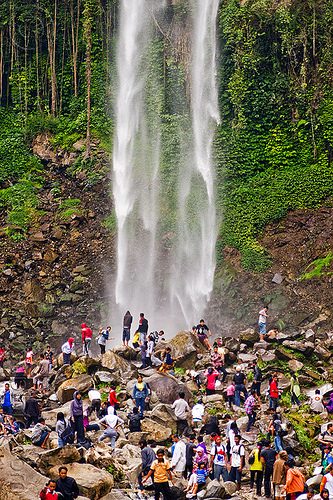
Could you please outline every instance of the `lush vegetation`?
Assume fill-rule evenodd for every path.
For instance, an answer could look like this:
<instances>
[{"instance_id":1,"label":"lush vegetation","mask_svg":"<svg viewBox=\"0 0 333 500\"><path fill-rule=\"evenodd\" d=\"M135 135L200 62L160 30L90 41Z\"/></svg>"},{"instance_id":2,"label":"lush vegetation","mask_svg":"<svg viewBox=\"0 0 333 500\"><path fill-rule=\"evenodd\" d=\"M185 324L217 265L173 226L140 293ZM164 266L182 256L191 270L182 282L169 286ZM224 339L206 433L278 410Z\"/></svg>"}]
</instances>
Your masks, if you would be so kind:
<instances>
[{"instance_id":1,"label":"lush vegetation","mask_svg":"<svg viewBox=\"0 0 333 500\"><path fill-rule=\"evenodd\" d=\"M243 267L255 271L265 270L271 263L270 257L259 243L260 234L268 223L278 220L290 210L302 208L314 209L333 194L332 156L333 122L332 60L333 56L333 4L328 0L320 2L296 0L286 3L273 3L269 0L221 1L218 22L219 46L219 96L221 123L216 132L215 150L218 184L218 200L223 217L218 244L218 262L222 261L222 249L226 244L241 250ZM119 0L41 0L35 4L12 0L0 6L0 102L1 106L0 175L0 203L9 210L8 222L23 229L38 216L35 190L40 184L41 165L30 153L27 145L36 134L42 131L52 132L55 146L70 149L77 140L86 138L87 155L81 158L75 169L87 169L92 183L95 177L95 163L90 150L90 138L98 137L106 149L111 150L113 123L112 104L115 85L115 53ZM164 187L160 202L162 219L159 230L162 235L174 230L177 221L175 177L182 150L188 117L189 61L188 51L178 47L187 47L189 6L188 0L181 0L167 8L165 14L155 22L155 36L142 63L149 73L147 99L149 126L154 127L158 118L161 125L161 175ZM61 208L63 218L69 217L80 208L79 204ZM105 222L115 231L116 225L113 217ZM15 231L16 238L24 233Z\"/></svg>"}]
</instances>

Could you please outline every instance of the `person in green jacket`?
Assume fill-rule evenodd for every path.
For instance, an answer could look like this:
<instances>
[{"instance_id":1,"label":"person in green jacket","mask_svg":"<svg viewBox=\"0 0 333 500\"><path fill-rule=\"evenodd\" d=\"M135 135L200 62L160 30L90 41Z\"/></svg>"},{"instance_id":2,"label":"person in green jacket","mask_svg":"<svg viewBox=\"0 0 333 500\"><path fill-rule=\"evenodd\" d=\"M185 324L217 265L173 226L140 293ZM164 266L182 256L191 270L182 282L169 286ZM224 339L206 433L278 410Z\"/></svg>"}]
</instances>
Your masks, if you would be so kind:
<instances>
[{"instance_id":1,"label":"person in green jacket","mask_svg":"<svg viewBox=\"0 0 333 500\"><path fill-rule=\"evenodd\" d=\"M299 398L301 392L300 389L298 378L294 371L290 370L291 379L290 380L291 384L290 388L291 396L291 402L293 406L299 407L301 404L298 398Z\"/></svg>"}]
</instances>

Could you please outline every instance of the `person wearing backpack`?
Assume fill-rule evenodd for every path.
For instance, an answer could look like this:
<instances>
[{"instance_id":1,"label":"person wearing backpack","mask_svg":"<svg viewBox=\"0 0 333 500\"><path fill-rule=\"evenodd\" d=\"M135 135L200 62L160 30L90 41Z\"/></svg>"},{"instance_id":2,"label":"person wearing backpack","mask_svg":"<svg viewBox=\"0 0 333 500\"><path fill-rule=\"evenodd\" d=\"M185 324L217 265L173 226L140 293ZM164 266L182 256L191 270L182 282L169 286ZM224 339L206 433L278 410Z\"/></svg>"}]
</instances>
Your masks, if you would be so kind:
<instances>
[{"instance_id":1,"label":"person wearing backpack","mask_svg":"<svg viewBox=\"0 0 333 500\"><path fill-rule=\"evenodd\" d=\"M261 389L262 375L262 374L261 370L258 365L256 360L253 360L252 364L253 372L253 381L252 385L251 390L251 393L254 389L260 402Z\"/></svg>"},{"instance_id":2,"label":"person wearing backpack","mask_svg":"<svg viewBox=\"0 0 333 500\"><path fill-rule=\"evenodd\" d=\"M101 355L102 360L105 353L106 349L106 345L107 341L109 338L109 334L111 330L111 326L108 326L105 331L103 328L100 328L99 333L99 337L97 338L97 342L100 347Z\"/></svg>"},{"instance_id":3,"label":"person wearing backpack","mask_svg":"<svg viewBox=\"0 0 333 500\"><path fill-rule=\"evenodd\" d=\"M145 417L140 413L138 412L138 408L134 407L132 412L127 415L127 416L129 423L129 428L130 432L141 432L141 420Z\"/></svg>"},{"instance_id":4,"label":"person wearing backpack","mask_svg":"<svg viewBox=\"0 0 333 500\"><path fill-rule=\"evenodd\" d=\"M282 423L280 417L276 412L272 416L272 420L270 421L268 429L268 433L271 433L271 437L275 436L274 437L274 445L276 452L279 452L284 450L282 440L284 433L282 426Z\"/></svg>"},{"instance_id":5,"label":"person wearing backpack","mask_svg":"<svg viewBox=\"0 0 333 500\"><path fill-rule=\"evenodd\" d=\"M241 435L235 435L235 444L231 447L230 452L231 457L229 464L229 470L230 474L229 476L229 480L236 483L237 487L237 491L239 491L241 487L241 483L242 471L245 465L245 449L243 444L241 444Z\"/></svg>"},{"instance_id":6,"label":"person wearing backpack","mask_svg":"<svg viewBox=\"0 0 333 500\"><path fill-rule=\"evenodd\" d=\"M256 493L259 498L261 495L263 476L263 465L260 458L260 453L262 445L260 441L257 446L251 453L248 460L250 465L250 490L253 491L254 485L254 481L256 484Z\"/></svg>"},{"instance_id":7,"label":"person wearing backpack","mask_svg":"<svg viewBox=\"0 0 333 500\"><path fill-rule=\"evenodd\" d=\"M226 448L221 442L221 436L215 436L214 440L214 444L212 445L210 455L211 453L210 466L210 471L214 471L213 472L214 479L220 480L221 475L224 482L228 480L228 474L226 466L227 466L227 457Z\"/></svg>"}]
</instances>

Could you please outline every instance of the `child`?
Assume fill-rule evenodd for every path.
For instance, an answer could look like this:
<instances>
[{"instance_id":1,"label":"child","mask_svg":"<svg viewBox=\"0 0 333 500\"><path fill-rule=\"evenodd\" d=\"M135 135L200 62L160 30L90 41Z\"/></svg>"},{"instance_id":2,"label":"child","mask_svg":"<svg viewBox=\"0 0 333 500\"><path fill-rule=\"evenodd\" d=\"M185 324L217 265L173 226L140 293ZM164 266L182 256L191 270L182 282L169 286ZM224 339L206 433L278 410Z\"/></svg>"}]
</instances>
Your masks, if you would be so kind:
<instances>
[{"instance_id":1,"label":"child","mask_svg":"<svg viewBox=\"0 0 333 500\"><path fill-rule=\"evenodd\" d=\"M146 357L147 341L143 341L140 346L140 355L142 366L139 368L143 369L146 368Z\"/></svg>"},{"instance_id":2,"label":"child","mask_svg":"<svg viewBox=\"0 0 333 500\"><path fill-rule=\"evenodd\" d=\"M16 434L19 432L20 428L14 417L10 416L8 416L8 422L5 426L4 433L5 435L12 434Z\"/></svg>"},{"instance_id":3,"label":"child","mask_svg":"<svg viewBox=\"0 0 333 500\"><path fill-rule=\"evenodd\" d=\"M58 495L55 491L56 487L56 481L52 479L50 479L47 484L40 493L40 499L43 500L56 500L58 499Z\"/></svg>"},{"instance_id":4,"label":"child","mask_svg":"<svg viewBox=\"0 0 333 500\"><path fill-rule=\"evenodd\" d=\"M30 347L29 345L28 350L26 355L25 362L27 371L27 375L29 379L31 376L31 371L33 360L33 353L31 345Z\"/></svg>"},{"instance_id":5,"label":"child","mask_svg":"<svg viewBox=\"0 0 333 500\"><path fill-rule=\"evenodd\" d=\"M197 485L197 466L194 466L192 473L189 478L187 487L185 490L185 492L189 492L189 494L185 496L188 498L190 498L195 495L195 494L194 490Z\"/></svg>"},{"instance_id":6,"label":"child","mask_svg":"<svg viewBox=\"0 0 333 500\"><path fill-rule=\"evenodd\" d=\"M235 386L232 384L230 384L227 388L227 395L230 409L231 408L234 403Z\"/></svg>"},{"instance_id":7,"label":"child","mask_svg":"<svg viewBox=\"0 0 333 500\"><path fill-rule=\"evenodd\" d=\"M194 489L193 493L196 495L198 491L200 491L205 487L206 479L208 473L206 468L204 462L199 462L198 465L197 472L196 470L197 482L195 486L194 485Z\"/></svg>"}]
</instances>

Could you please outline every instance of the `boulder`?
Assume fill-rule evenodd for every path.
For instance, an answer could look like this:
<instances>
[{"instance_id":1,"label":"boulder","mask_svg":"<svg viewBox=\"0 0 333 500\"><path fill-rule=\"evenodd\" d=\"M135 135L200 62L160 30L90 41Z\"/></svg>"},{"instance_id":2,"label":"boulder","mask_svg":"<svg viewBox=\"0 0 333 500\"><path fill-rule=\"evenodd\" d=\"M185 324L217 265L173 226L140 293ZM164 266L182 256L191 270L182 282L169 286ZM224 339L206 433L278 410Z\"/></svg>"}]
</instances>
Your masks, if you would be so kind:
<instances>
[{"instance_id":1,"label":"boulder","mask_svg":"<svg viewBox=\"0 0 333 500\"><path fill-rule=\"evenodd\" d=\"M305 333L305 340L310 342L314 342L315 338L315 334L312 329L308 329Z\"/></svg>"},{"instance_id":2,"label":"boulder","mask_svg":"<svg viewBox=\"0 0 333 500\"><path fill-rule=\"evenodd\" d=\"M185 392L185 399L189 402L193 397L189 390L187 389L186 385L181 383L174 377L168 374L163 373L159 372L160 373L156 373L150 377L144 378L144 381L149 384L151 391L156 394L160 402L168 404L172 404L178 396L180 392ZM126 390L128 395L132 396L133 387L136 381L132 380L127 383Z\"/></svg>"},{"instance_id":3,"label":"boulder","mask_svg":"<svg viewBox=\"0 0 333 500\"><path fill-rule=\"evenodd\" d=\"M115 378L114 374L107 371L97 371L94 375L94 377L97 381L98 382L111 384L112 382L116 382L116 380L118 381L119 379L120 378L116 379Z\"/></svg>"},{"instance_id":4,"label":"boulder","mask_svg":"<svg viewBox=\"0 0 333 500\"><path fill-rule=\"evenodd\" d=\"M290 340L284 340L282 344L283 346L293 350L297 352L299 352L307 356L311 355L315 347L313 343L309 342L296 341Z\"/></svg>"},{"instance_id":5,"label":"boulder","mask_svg":"<svg viewBox=\"0 0 333 500\"><path fill-rule=\"evenodd\" d=\"M0 496L1 500L36 500L36 494L45 487L46 477L38 473L25 462L14 455L2 447L0 450Z\"/></svg>"},{"instance_id":6,"label":"boulder","mask_svg":"<svg viewBox=\"0 0 333 500\"><path fill-rule=\"evenodd\" d=\"M320 392L322 396L330 395L331 392L333 392L333 386L331 383L327 383L321 386L317 386L314 388L313 388L306 390L306 394L308 397L312 397L315 395L315 391L316 389L320 389Z\"/></svg>"},{"instance_id":7,"label":"boulder","mask_svg":"<svg viewBox=\"0 0 333 500\"><path fill-rule=\"evenodd\" d=\"M112 349L114 353L129 361L135 361L138 359L138 355L139 353L134 348L121 345L117 345Z\"/></svg>"},{"instance_id":8,"label":"boulder","mask_svg":"<svg viewBox=\"0 0 333 500\"><path fill-rule=\"evenodd\" d=\"M57 356L56 365L57 363L57 367L59 367L63 366L63 354L61 353ZM70 363L72 364L76 361L77 357L75 353L74 352L71 354Z\"/></svg>"},{"instance_id":9,"label":"boulder","mask_svg":"<svg viewBox=\"0 0 333 500\"><path fill-rule=\"evenodd\" d=\"M105 471L97 468L90 464L84 464L74 463L72 464L66 464L68 471L68 476L74 477L78 485L80 495L88 498L91 500L97 500L108 493L114 485L113 476ZM50 469L49 473L51 477L57 477L58 473L58 466L55 466Z\"/></svg>"},{"instance_id":10,"label":"boulder","mask_svg":"<svg viewBox=\"0 0 333 500\"><path fill-rule=\"evenodd\" d=\"M291 359L294 359L294 357L292 353L290 353L281 347L277 347L274 352L278 359L282 360L283 361L287 361Z\"/></svg>"},{"instance_id":11,"label":"boulder","mask_svg":"<svg viewBox=\"0 0 333 500\"><path fill-rule=\"evenodd\" d=\"M138 446L141 439L146 439L147 441L150 437L148 433L146 432L129 432L129 433L127 437L130 444Z\"/></svg>"},{"instance_id":12,"label":"boulder","mask_svg":"<svg viewBox=\"0 0 333 500\"><path fill-rule=\"evenodd\" d=\"M150 417L151 419L160 424L166 426L170 428L175 428L176 423L177 419L171 407L162 403L160 403L155 406L151 412Z\"/></svg>"},{"instance_id":13,"label":"boulder","mask_svg":"<svg viewBox=\"0 0 333 500\"><path fill-rule=\"evenodd\" d=\"M272 277L272 282L276 284L281 284L284 278L278 273L275 273L273 279Z\"/></svg>"},{"instance_id":14,"label":"boulder","mask_svg":"<svg viewBox=\"0 0 333 500\"><path fill-rule=\"evenodd\" d=\"M31 444L25 444L27 445L15 447L12 451L13 451L23 459L24 461L29 462L37 462L38 458L39 459L41 448Z\"/></svg>"},{"instance_id":15,"label":"boulder","mask_svg":"<svg viewBox=\"0 0 333 500\"><path fill-rule=\"evenodd\" d=\"M244 343L248 345L252 345L257 342L258 342L259 338L259 334L252 328L249 328L239 333L239 340Z\"/></svg>"},{"instance_id":16,"label":"boulder","mask_svg":"<svg viewBox=\"0 0 333 500\"><path fill-rule=\"evenodd\" d=\"M289 360L288 363L289 368L295 372L301 370L303 367L304 366L302 362L295 359L291 359L293 360Z\"/></svg>"},{"instance_id":17,"label":"boulder","mask_svg":"<svg viewBox=\"0 0 333 500\"><path fill-rule=\"evenodd\" d=\"M120 375L124 378L131 378L136 375L134 375L132 366L130 362L126 360L122 357L110 350L107 350L105 354L103 355L102 366L109 369L113 373Z\"/></svg>"},{"instance_id":18,"label":"boulder","mask_svg":"<svg viewBox=\"0 0 333 500\"><path fill-rule=\"evenodd\" d=\"M244 363L251 363L253 361L257 359L257 356L253 354L243 353L239 353L238 357L241 362Z\"/></svg>"},{"instance_id":19,"label":"boulder","mask_svg":"<svg viewBox=\"0 0 333 500\"><path fill-rule=\"evenodd\" d=\"M319 487L320 484L323 477L323 475L321 474L310 477L306 482L306 484L310 487L314 488Z\"/></svg>"},{"instance_id":20,"label":"boulder","mask_svg":"<svg viewBox=\"0 0 333 500\"><path fill-rule=\"evenodd\" d=\"M271 351L266 353L261 356L263 362L271 363L275 363L277 360L277 356L275 355L273 351Z\"/></svg>"},{"instance_id":21,"label":"boulder","mask_svg":"<svg viewBox=\"0 0 333 500\"><path fill-rule=\"evenodd\" d=\"M240 342L239 339L235 339L235 338L230 337L226 339L225 343L225 347L229 350L235 352L237 352L238 351Z\"/></svg>"},{"instance_id":22,"label":"boulder","mask_svg":"<svg viewBox=\"0 0 333 500\"><path fill-rule=\"evenodd\" d=\"M73 397L75 391L87 392L93 385L93 381L91 376L83 374L75 378L76 379L71 379L67 380L61 384L57 391L57 396L60 402L64 403L70 401Z\"/></svg>"},{"instance_id":23,"label":"boulder","mask_svg":"<svg viewBox=\"0 0 333 500\"><path fill-rule=\"evenodd\" d=\"M60 466L61 465L79 461L81 460L81 455L75 445L67 445L60 448L53 449L41 452L37 461L37 466L43 473L47 474L52 467L56 465Z\"/></svg>"},{"instance_id":24,"label":"boulder","mask_svg":"<svg viewBox=\"0 0 333 500\"><path fill-rule=\"evenodd\" d=\"M226 494L225 498L229 498L231 496L236 492L237 488L237 487L235 483L230 481L227 481L223 483L225 488L225 492Z\"/></svg>"},{"instance_id":25,"label":"boulder","mask_svg":"<svg viewBox=\"0 0 333 500\"><path fill-rule=\"evenodd\" d=\"M56 391L62 383L67 380L71 378L73 369L71 365L62 365L58 371L54 374L51 375L49 382L49 384L53 386Z\"/></svg>"},{"instance_id":26,"label":"boulder","mask_svg":"<svg viewBox=\"0 0 333 500\"><path fill-rule=\"evenodd\" d=\"M216 499L220 498L224 498L225 488L223 483L220 483L217 479L213 479L207 486L206 491L204 498L212 498Z\"/></svg>"},{"instance_id":27,"label":"boulder","mask_svg":"<svg viewBox=\"0 0 333 500\"><path fill-rule=\"evenodd\" d=\"M327 362L331 356L331 352L325 348L325 347L320 344L317 344L314 350L314 354L320 359Z\"/></svg>"},{"instance_id":28,"label":"boulder","mask_svg":"<svg viewBox=\"0 0 333 500\"><path fill-rule=\"evenodd\" d=\"M313 385L313 379L310 377L301 374L298 376L299 384L302 386L309 386Z\"/></svg>"},{"instance_id":29,"label":"boulder","mask_svg":"<svg viewBox=\"0 0 333 500\"><path fill-rule=\"evenodd\" d=\"M198 359L198 354L206 354L207 350L200 342L197 337L189 331L180 331L176 336L171 339L168 343L171 349L172 356L176 357L181 356L181 357L177 362L177 366L181 367L184 369L192 369ZM155 349L155 354L162 358L164 354L165 345L161 343L158 343Z\"/></svg>"},{"instance_id":30,"label":"boulder","mask_svg":"<svg viewBox=\"0 0 333 500\"><path fill-rule=\"evenodd\" d=\"M125 444L122 449L116 448L114 452L114 463L115 467L123 473L131 484L133 485L137 484L137 477L142 468L141 454L140 449L136 446L129 444Z\"/></svg>"},{"instance_id":31,"label":"boulder","mask_svg":"<svg viewBox=\"0 0 333 500\"><path fill-rule=\"evenodd\" d=\"M170 439L172 432L170 428L165 425L161 425L154 421L149 418L146 418L141 421L141 426L142 432L147 433L149 440L155 440L159 444L164 443ZM176 424L172 430L176 431Z\"/></svg>"}]
</instances>

